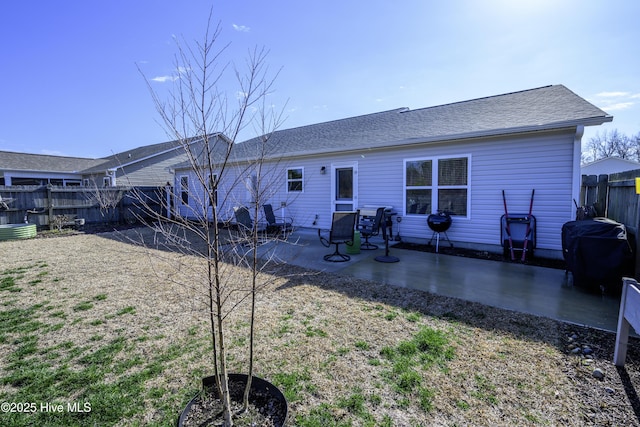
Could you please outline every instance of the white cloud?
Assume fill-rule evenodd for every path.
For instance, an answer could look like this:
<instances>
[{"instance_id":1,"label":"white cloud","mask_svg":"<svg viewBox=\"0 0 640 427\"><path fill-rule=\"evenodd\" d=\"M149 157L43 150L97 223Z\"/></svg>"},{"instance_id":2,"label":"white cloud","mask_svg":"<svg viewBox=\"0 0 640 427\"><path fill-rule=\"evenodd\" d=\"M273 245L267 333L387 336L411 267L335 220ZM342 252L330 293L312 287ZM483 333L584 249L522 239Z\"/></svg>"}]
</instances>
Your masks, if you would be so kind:
<instances>
[{"instance_id":1,"label":"white cloud","mask_svg":"<svg viewBox=\"0 0 640 427\"><path fill-rule=\"evenodd\" d=\"M636 104L633 102L619 102L621 103L616 103L608 105L605 105L601 108L607 111L615 111L624 110L630 108Z\"/></svg>"},{"instance_id":2,"label":"white cloud","mask_svg":"<svg viewBox=\"0 0 640 427\"><path fill-rule=\"evenodd\" d=\"M179 79L181 75L185 74L190 70L187 68L179 66L177 70L177 74L175 75L170 75L158 76L151 79L153 81L161 83L175 81Z\"/></svg>"},{"instance_id":3,"label":"white cloud","mask_svg":"<svg viewBox=\"0 0 640 427\"><path fill-rule=\"evenodd\" d=\"M232 24L232 25L234 29L235 30L239 32L249 32L251 28L243 25Z\"/></svg>"},{"instance_id":4,"label":"white cloud","mask_svg":"<svg viewBox=\"0 0 640 427\"><path fill-rule=\"evenodd\" d=\"M627 92L617 91L613 91L611 92L602 92L597 94L596 96L599 97L607 98L616 97L622 97L631 95Z\"/></svg>"},{"instance_id":5,"label":"white cloud","mask_svg":"<svg viewBox=\"0 0 640 427\"><path fill-rule=\"evenodd\" d=\"M158 76L151 79L153 81L157 82L162 83L170 81L174 81L178 79L178 77L176 76L170 76L167 75L163 76Z\"/></svg>"},{"instance_id":6,"label":"white cloud","mask_svg":"<svg viewBox=\"0 0 640 427\"><path fill-rule=\"evenodd\" d=\"M594 96L594 100L591 101L600 108L608 112L627 110L632 108L637 105L636 99L640 99L640 94L632 94L631 92L621 91L605 91L599 93Z\"/></svg>"}]
</instances>

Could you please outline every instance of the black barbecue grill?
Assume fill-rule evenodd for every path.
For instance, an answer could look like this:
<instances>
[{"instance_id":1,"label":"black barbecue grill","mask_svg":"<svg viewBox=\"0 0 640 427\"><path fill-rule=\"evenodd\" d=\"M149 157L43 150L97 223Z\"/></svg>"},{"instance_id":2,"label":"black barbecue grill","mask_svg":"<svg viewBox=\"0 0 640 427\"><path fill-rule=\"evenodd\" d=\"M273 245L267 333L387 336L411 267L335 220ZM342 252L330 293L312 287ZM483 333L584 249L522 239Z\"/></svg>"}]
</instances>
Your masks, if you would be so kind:
<instances>
[{"instance_id":1,"label":"black barbecue grill","mask_svg":"<svg viewBox=\"0 0 640 427\"><path fill-rule=\"evenodd\" d=\"M449 239L446 232L452 224L452 217L446 212L440 212L436 214L432 214L427 217L427 223L429 227L433 232L432 236L428 244L430 245L434 237L436 237L436 252L439 252L439 247L440 233L444 233L446 239L453 248L453 245Z\"/></svg>"}]
</instances>

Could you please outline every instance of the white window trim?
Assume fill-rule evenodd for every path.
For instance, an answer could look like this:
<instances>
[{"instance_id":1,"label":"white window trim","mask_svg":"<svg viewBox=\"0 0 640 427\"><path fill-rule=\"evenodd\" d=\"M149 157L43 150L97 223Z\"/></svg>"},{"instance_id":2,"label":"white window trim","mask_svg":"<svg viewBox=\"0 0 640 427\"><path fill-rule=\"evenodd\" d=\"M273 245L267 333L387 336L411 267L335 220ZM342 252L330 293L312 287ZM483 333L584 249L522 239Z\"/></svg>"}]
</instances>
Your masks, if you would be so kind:
<instances>
[{"instance_id":1,"label":"white window trim","mask_svg":"<svg viewBox=\"0 0 640 427\"><path fill-rule=\"evenodd\" d=\"M346 168L352 168L353 174L353 198L352 203L354 211L358 209L359 203L358 194L358 162L356 161L348 162L339 162L331 164L331 205L332 212L336 212L336 205L343 203L349 203L336 200L336 170Z\"/></svg>"},{"instance_id":2,"label":"white window trim","mask_svg":"<svg viewBox=\"0 0 640 427\"><path fill-rule=\"evenodd\" d=\"M190 193L190 179L189 175L182 175L178 176L178 184L177 193L178 205L181 206L189 206L189 200L191 196ZM186 204L184 203L182 195L183 191L183 187L182 183L184 178L186 178L187 182L187 186L186 190L187 194L187 202Z\"/></svg>"},{"instance_id":3,"label":"white window trim","mask_svg":"<svg viewBox=\"0 0 640 427\"><path fill-rule=\"evenodd\" d=\"M407 212L406 199L406 192L408 188L413 189L431 189L431 206L437 213L438 209L438 191L440 187L437 183L438 181L438 161L444 159L467 158L467 184L456 186L445 186L446 189L467 189L467 216L454 215L457 219L471 219L471 171L472 155L470 154L457 154L441 156L431 156L411 158L404 159L403 164L403 211L405 216L412 217L418 217L423 218L426 214L410 214ZM413 162L416 161L432 161L432 186L415 186L407 187L407 177L406 170L408 162ZM426 216L435 212L428 212Z\"/></svg>"},{"instance_id":4,"label":"white window trim","mask_svg":"<svg viewBox=\"0 0 640 427\"><path fill-rule=\"evenodd\" d=\"M305 183L304 179L305 175L305 168L301 166L297 167L287 167L286 170L286 180L285 184L286 188L286 193L296 193L294 194L304 193L305 189ZM289 173L287 173L291 170L295 170L297 169L301 170L303 176L299 179L289 179ZM302 189L299 191L290 191L289 188L289 183L292 182L296 182L298 181L302 182L301 183Z\"/></svg>"}]
</instances>

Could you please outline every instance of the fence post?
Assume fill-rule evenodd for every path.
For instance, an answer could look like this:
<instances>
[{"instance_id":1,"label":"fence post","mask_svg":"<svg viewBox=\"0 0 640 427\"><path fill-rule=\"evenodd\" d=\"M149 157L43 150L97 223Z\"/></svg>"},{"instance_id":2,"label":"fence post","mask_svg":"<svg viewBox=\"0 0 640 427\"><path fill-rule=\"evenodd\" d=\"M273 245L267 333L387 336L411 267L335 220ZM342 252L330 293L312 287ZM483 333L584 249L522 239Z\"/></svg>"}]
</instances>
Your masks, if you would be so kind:
<instances>
[{"instance_id":1,"label":"fence post","mask_svg":"<svg viewBox=\"0 0 640 427\"><path fill-rule=\"evenodd\" d=\"M53 230L53 220L54 204L52 194L52 185L48 183L47 188L47 196L48 216L48 220L49 230Z\"/></svg>"},{"instance_id":2,"label":"fence post","mask_svg":"<svg viewBox=\"0 0 640 427\"><path fill-rule=\"evenodd\" d=\"M597 193L597 199L595 207L596 207L597 215L605 217L607 216L607 205L608 185L609 175L602 174L598 176Z\"/></svg>"},{"instance_id":3,"label":"fence post","mask_svg":"<svg viewBox=\"0 0 640 427\"><path fill-rule=\"evenodd\" d=\"M586 206L593 205L596 199L597 183L597 175L582 175L582 184L580 206Z\"/></svg>"}]
</instances>

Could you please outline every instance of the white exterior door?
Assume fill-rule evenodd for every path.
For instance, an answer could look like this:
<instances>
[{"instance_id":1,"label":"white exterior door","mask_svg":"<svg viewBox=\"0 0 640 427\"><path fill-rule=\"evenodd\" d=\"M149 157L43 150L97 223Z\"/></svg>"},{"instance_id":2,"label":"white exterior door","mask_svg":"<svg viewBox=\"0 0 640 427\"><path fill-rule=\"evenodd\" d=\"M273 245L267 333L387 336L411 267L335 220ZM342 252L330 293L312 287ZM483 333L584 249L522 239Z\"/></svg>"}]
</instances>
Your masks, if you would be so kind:
<instances>
[{"instance_id":1,"label":"white exterior door","mask_svg":"<svg viewBox=\"0 0 640 427\"><path fill-rule=\"evenodd\" d=\"M357 162L340 163L332 164L332 211L355 211L358 206L358 179Z\"/></svg>"}]
</instances>

